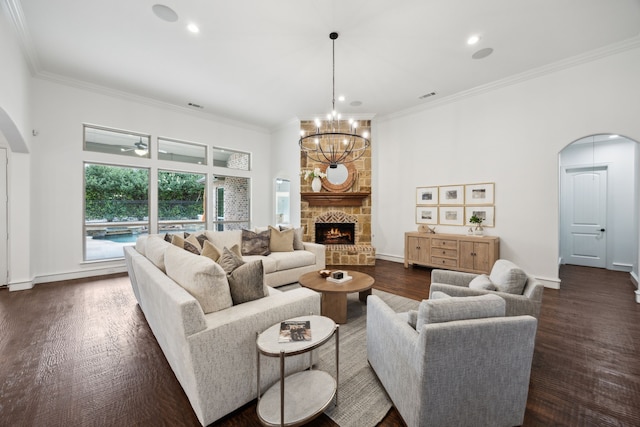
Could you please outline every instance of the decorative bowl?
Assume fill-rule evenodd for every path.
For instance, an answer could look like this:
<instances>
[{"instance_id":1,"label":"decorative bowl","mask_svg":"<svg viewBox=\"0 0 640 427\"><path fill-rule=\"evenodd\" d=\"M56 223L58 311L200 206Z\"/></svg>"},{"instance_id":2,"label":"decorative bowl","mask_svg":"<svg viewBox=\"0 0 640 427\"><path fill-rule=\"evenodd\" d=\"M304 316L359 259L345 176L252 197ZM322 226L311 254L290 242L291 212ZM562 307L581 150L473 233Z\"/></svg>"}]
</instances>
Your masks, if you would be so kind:
<instances>
[{"instance_id":1,"label":"decorative bowl","mask_svg":"<svg viewBox=\"0 0 640 427\"><path fill-rule=\"evenodd\" d=\"M325 278L329 276L330 276L331 272L332 271L328 270L324 269L326 270L320 270L319 273L321 277Z\"/></svg>"}]
</instances>

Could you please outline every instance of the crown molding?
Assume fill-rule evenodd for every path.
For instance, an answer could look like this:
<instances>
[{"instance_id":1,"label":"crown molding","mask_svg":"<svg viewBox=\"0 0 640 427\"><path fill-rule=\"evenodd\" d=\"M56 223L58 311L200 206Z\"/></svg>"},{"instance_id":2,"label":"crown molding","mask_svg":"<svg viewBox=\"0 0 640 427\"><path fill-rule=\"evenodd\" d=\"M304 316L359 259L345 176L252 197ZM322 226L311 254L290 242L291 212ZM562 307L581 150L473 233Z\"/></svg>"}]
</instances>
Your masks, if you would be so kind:
<instances>
[{"instance_id":1,"label":"crown molding","mask_svg":"<svg viewBox=\"0 0 640 427\"><path fill-rule=\"evenodd\" d=\"M36 75L40 72L41 67L36 49L25 21L24 14L19 0L2 0L2 6L10 20L13 26L14 30L32 76Z\"/></svg>"},{"instance_id":2,"label":"crown molding","mask_svg":"<svg viewBox=\"0 0 640 427\"><path fill-rule=\"evenodd\" d=\"M456 93L438 100L434 100L422 105L413 107L389 114L378 116L377 122L383 122L411 115L476 96L543 76L551 74L610 56L631 50L640 48L640 35L632 38L578 55L571 57L540 67L533 69L496 81L467 90Z\"/></svg>"}]
</instances>

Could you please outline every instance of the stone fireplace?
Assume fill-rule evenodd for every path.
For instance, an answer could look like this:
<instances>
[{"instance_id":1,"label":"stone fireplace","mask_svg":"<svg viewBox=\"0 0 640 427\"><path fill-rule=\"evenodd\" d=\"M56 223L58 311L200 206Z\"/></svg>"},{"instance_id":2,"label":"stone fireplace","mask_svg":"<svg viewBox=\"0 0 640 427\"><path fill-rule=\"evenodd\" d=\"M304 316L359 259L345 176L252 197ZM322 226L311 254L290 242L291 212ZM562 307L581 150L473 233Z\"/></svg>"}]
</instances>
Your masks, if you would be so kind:
<instances>
[{"instance_id":1,"label":"stone fireplace","mask_svg":"<svg viewBox=\"0 0 640 427\"><path fill-rule=\"evenodd\" d=\"M311 181L306 181L301 177L301 225L304 230L303 241L320 242L326 246L326 266L339 265L375 265L375 250L371 244L371 148L368 148L364 155L352 163L356 173L356 178L352 186L344 191L327 191L326 187L319 192L313 192L311 188ZM300 164L302 170L308 170L317 167L324 171L327 165L314 162L301 152ZM313 121L307 122L303 121L300 128L308 132L313 130L315 125ZM370 121L360 121L360 130L370 131Z\"/></svg>"}]
</instances>

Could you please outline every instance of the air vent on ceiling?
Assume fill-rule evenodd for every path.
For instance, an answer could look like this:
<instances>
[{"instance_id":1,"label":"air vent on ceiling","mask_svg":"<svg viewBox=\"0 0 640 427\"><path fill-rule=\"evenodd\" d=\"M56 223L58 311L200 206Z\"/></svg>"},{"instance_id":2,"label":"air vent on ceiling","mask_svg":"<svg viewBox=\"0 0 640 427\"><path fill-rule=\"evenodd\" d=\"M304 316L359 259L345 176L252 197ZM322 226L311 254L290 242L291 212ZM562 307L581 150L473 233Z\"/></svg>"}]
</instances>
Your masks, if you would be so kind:
<instances>
[{"instance_id":1,"label":"air vent on ceiling","mask_svg":"<svg viewBox=\"0 0 640 427\"><path fill-rule=\"evenodd\" d=\"M437 95L436 94L436 92L431 92L426 94L425 94L419 97L419 99L425 99L429 97Z\"/></svg>"},{"instance_id":2,"label":"air vent on ceiling","mask_svg":"<svg viewBox=\"0 0 640 427\"><path fill-rule=\"evenodd\" d=\"M203 105L202 107L201 105L190 102L189 101L188 105L195 108L203 109Z\"/></svg>"}]
</instances>

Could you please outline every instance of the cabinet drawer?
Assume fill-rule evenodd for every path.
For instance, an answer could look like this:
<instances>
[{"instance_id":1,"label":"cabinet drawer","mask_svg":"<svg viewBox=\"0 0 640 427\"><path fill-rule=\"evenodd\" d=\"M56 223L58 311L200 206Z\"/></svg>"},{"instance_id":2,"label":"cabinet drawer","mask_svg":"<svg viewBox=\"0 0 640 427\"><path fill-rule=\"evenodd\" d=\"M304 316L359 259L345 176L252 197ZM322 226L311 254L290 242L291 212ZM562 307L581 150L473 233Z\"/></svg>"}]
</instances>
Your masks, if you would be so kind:
<instances>
[{"instance_id":1,"label":"cabinet drawer","mask_svg":"<svg viewBox=\"0 0 640 427\"><path fill-rule=\"evenodd\" d=\"M432 239L432 247L437 247L449 249L457 249L457 241L455 240L436 239L434 239L436 238Z\"/></svg>"},{"instance_id":2,"label":"cabinet drawer","mask_svg":"<svg viewBox=\"0 0 640 427\"><path fill-rule=\"evenodd\" d=\"M453 267L453 268L457 267L457 259L444 258L433 256L431 258L431 263L434 265L439 265L447 267Z\"/></svg>"},{"instance_id":3,"label":"cabinet drawer","mask_svg":"<svg viewBox=\"0 0 640 427\"><path fill-rule=\"evenodd\" d=\"M458 256L458 251L454 249L443 249L439 247L437 248L434 247L432 250L432 254L436 256L451 258L457 258Z\"/></svg>"}]
</instances>

